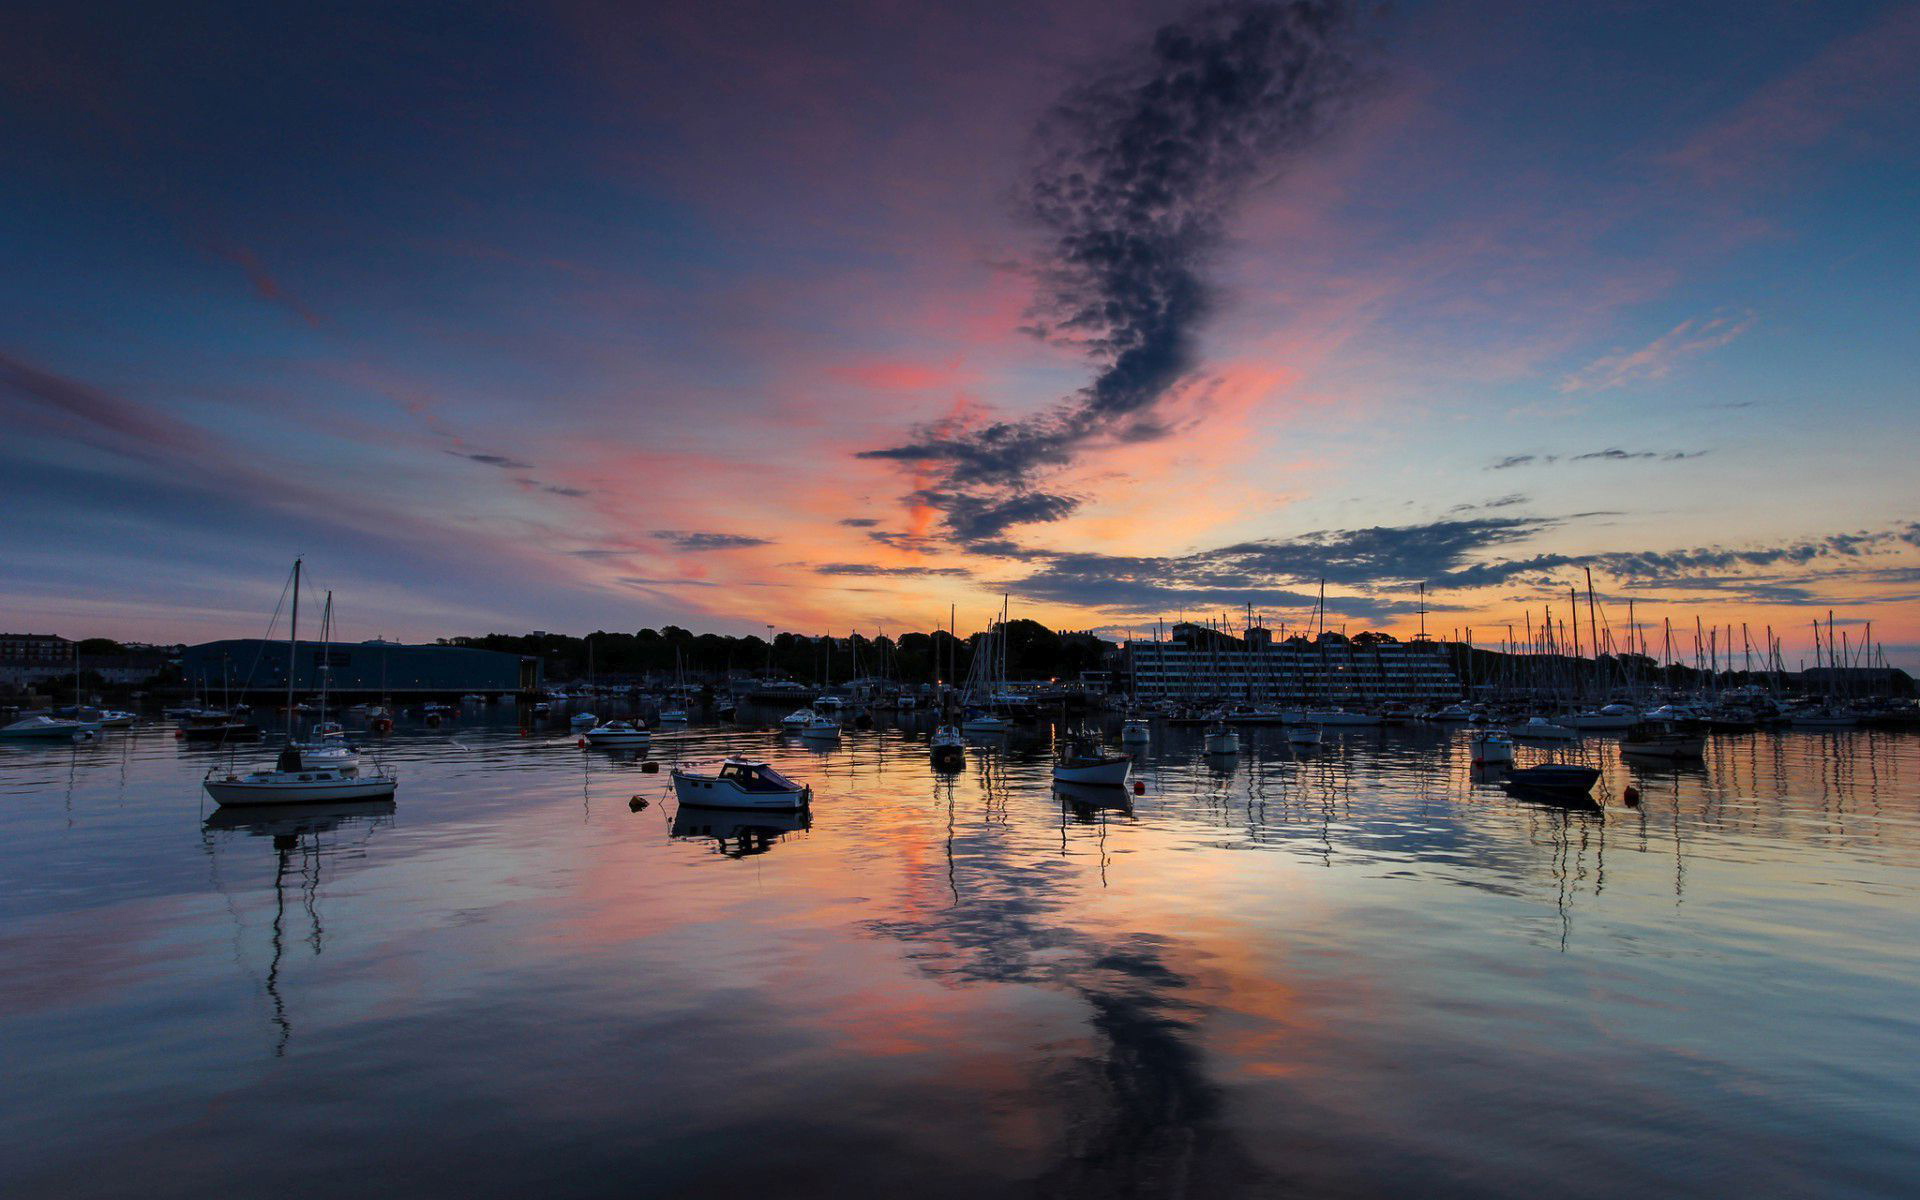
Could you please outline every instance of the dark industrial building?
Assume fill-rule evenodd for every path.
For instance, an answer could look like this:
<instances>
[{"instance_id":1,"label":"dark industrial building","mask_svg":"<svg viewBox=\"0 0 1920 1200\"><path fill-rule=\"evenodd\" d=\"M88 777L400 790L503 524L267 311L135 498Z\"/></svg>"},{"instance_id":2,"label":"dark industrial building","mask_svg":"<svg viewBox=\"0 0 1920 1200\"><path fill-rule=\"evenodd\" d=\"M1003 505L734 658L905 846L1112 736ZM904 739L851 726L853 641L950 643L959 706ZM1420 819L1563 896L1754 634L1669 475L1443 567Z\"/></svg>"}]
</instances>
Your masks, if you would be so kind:
<instances>
[{"instance_id":1,"label":"dark industrial building","mask_svg":"<svg viewBox=\"0 0 1920 1200\"><path fill-rule=\"evenodd\" d=\"M409 698L471 694L495 695L538 691L543 685L542 664L537 657L447 645L407 645L379 641L325 645L302 641L294 652L295 690L302 694L319 692L324 680L331 694L371 699L383 696ZM188 689L217 699L223 694L284 692L287 686L288 650L286 642L232 639L185 648L180 660Z\"/></svg>"}]
</instances>

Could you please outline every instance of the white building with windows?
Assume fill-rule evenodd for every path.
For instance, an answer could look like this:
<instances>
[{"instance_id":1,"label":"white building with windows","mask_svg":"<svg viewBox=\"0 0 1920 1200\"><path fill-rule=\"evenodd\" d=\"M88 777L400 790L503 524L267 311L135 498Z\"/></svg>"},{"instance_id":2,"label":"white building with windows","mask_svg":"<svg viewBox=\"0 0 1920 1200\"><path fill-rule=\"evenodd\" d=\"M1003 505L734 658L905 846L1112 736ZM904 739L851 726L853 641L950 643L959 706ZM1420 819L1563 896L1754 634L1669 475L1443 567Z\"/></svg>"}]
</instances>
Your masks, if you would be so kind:
<instances>
[{"instance_id":1,"label":"white building with windows","mask_svg":"<svg viewBox=\"0 0 1920 1200\"><path fill-rule=\"evenodd\" d=\"M1351 640L1329 631L1312 642L1300 636L1275 644L1268 630L1253 628L1239 638L1203 626L1175 624L1166 641L1129 641L1124 650L1138 699L1195 702L1223 701L1262 704L1330 703L1349 707L1392 700L1418 706L1449 703L1462 697L1462 687L1444 646L1429 640L1401 642L1365 635Z\"/></svg>"}]
</instances>

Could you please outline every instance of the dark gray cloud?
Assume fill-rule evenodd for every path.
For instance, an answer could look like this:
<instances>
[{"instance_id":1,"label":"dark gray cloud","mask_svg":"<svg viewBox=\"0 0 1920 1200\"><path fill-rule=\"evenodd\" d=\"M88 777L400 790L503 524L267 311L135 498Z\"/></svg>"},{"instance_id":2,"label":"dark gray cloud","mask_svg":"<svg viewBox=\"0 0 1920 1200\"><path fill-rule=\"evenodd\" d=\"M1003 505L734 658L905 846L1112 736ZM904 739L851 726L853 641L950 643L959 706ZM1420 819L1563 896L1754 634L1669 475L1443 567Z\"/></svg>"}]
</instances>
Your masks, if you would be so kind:
<instances>
[{"instance_id":1,"label":"dark gray cloud","mask_svg":"<svg viewBox=\"0 0 1920 1200\"><path fill-rule=\"evenodd\" d=\"M972 574L969 570L959 567L911 566L889 567L863 563L827 563L814 566L815 573L826 575L874 577L896 576L901 577L924 576L955 577L967 577Z\"/></svg>"},{"instance_id":2,"label":"dark gray cloud","mask_svg":"<svg viewBox=\"0 0 1920 1200\"><path fill-rule=\"evenodd\" d=\"M532 464L513 459L502 455L449 450L447 453L478 463L503 469L520 470L532 469Z\"/></svg>"},{"instance_id":3,"label":"dark gray cloud","mask_svg":"<svg viewBox=\"0 0 1920 1200\"><path fill-rule=\"evenodd\" d=\"M873 518L851 517L840 519L839 524L846 527L867 529L880 525L880 520Z\"/></svg>"},{"instance_id":4,"label":"dark gray cloud","mask_svg":"<svg viewBox=\"0 0 1920 1200\"><path fill-rule=\"evenodd\" d=\"M1739 573L1776 566L1805 566L1821 559L1855 559L1884 550L1905 539L1899 530L1842 533L1766 546L1742 547L1704 547L1676 550L1607 552L1585 555L1546 554L1517 559L1484 561L1431 577L1434 586L1472 588L1543 576L1553 571L1589 567L1631 584L1704 586L1699 581L1710 576L1737 582L1748 577Z\"/></svg>"},{"instance_id":5,"label":"dark gray cloud","mask_svg":"<svg viewBox=\"0 0 1920 1200\"><path fill-rule=\"evenodd\" d=\"M697 552L761 546L771 544L768 539L745 535L722 533L657 530L652 532L653 537L667 542L680 551Z\"/></svg>"},{"instance_id":6,"label":"dark gray cloud","mask_svg":"<svg viewBox=\"0 0 1920 1200\"><path fill-rule=\"evenodd\" d=\"M1461 504L1451 507L1450 512L1466 512L1496 509L1517 506L1530 502L1531 497L1518 493L1512 493L1478 504Z\"/></svg>"},{"instance_id":7,"label":"dark gray cloud","mask_svg":"<svg viewBox=\"0 0 1920 1200\"><path fill-rule=\"evenodd\" d=\"M515 482L525 487L538 490L557 495L574 498L584 497L590 494L588 490L545 483L537 479L528 477L518 477Z\"/></svg>"},{"instance_id":8,"label":"dark gray cloud","mask_svg":"<svg viewBox=\"0 0 1920 1200\"><path fill-rule=\"evenodd\" d=\"M1669 461L1680 461L1702 457L1710 452L1705 450L1659 452L1655 451L1629 451L1618 448L1606 448L1601 450L1568 456L1567 462L1652 460ZM1531 465L1550 465L1561 461L1561 455L1532 453L1509 456L1489 465L1487 470L1502 470Z\"/></svg>"},{"instance_id":9,"label":"dark gray cloud","mask_svg":"<svg viewBox=\"0 0 1920 1200\"><path fill-rule=\"evenodd\" d=\"M1602 450L1573 456L1569 461L1584 461L1595 460L1618 461L1643 460L1680 461L1701 457L1709 452L1703 450L1697 451L1671 451L1667 452L1647 451L1628 451L1617 448L1608 448Z\"/></svg>"},{"instance_id":10,"label":"dark gray cloud","mask_svg":"<svg viewBox=\"0 0 1920 1200\"><path fill-rule=\"evenodd\" d=\"M961 541L995 538L1013 525L1057 520L1074 510L1078 500L1037 490L1036 475L1067 464L1093 444L1162 438L1170 430L1155 407L1196 364L1196 336L1214 304L1205 268L1221 246L1227 222L1252 185L1277 173L1330 120L1353 90L1356 78L1352 9L1344 0L1231 1L1205 7L1159 29L1138 60L1073 90L1051 112L1039 130L1037 163L1026 183L1022 204L1049 239L1035 272L1039 282L1033 332L1085 348L1100 368L1089 385L1042 416L975 427L949 421L923 426L906 444L863 452L862 457L911 462L938 475L916 498L945 512L950 535Z\"/></svg>"},{"instance_id":11,"label":"dark gray cloud","mask_svg":"<svg viewBox=\"0 0 1920 1200\"><path fill-rule=\"evenodd\" d=\"M1414 587L1427 583L1430 609L1446 609L1433 593L1510 584L1559 591L1572 573L1588 567L1615 586L1638 590L1674 591L1786 603L1809 602L1819 595L1817 583L1856 579L1901 583L1910 567L1877 565L1906 546L1920 544L1920 523L1887 530L1842 533L1772 545L1497 557L1498 550L1580 518L1481 518L1440 520L1418 525L1319 531L1291 539L1245 542L1178 556L1135 557L1085 553L1043 553L1033 574L1005 586L1024 596L1130 614L1164 614L1213 606L1300 609L1313 605L1318 578L1354 593L1329 602L1338 612L1364 619L1409 612L1415 608Z\"/></svg>"},{"instance_id":12,"label":"dark gray cloud","mask_svg":"<svg viewBox=\"0 0 1920 1200\"><path fill-rule=\"evenodd\" d=\"M1181 556L1141 557L1062 553L1050 555L1041 568L1009 587L1026 596L1120 611L1151 613L1210 605L1303 608L1315 603L1314 585L1318 579L1369 594L1338 599L1338 610L1359 617L1380 617L1414 610L1417 601L1371 594L1384 590L1405 589L1464 567L1474 552L1519 541L1558 523L1547 519L1489 518L1441 520L1419 525L1312 532L1293 539L1244 542Z\"/></svg>"}]
</instances>

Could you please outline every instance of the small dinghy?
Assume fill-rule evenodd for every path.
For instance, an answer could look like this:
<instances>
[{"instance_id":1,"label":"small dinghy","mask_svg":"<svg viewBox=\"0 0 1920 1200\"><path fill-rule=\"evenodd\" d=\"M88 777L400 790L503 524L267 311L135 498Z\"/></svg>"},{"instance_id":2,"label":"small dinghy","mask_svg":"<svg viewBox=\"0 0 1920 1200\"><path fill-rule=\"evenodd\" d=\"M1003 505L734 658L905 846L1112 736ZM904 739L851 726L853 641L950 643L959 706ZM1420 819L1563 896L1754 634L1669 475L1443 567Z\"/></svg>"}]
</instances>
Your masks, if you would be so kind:
<instances>
[{"instance_id":1,"label":"small dinghy","mask_svg":"<svg viewBox=\"0 0 1920 1200\"><path fill-rule=\"evenodd\" d=\"M1474 733L1470 739L1472 762L1478 764L1501 764L1512 763L1514 756L1514 742L1510 736L1498 730L1482 730Z\"/></svg>"},{"instance_id":2,"label":"small dinghy","mask_svg":"<svg viewBox=\"0 0 1920 1200\"><path fill-rule=\"evenodd\" d=\"M1062 744L1052 768L1052 776L1055 782L1093 785L1124 786L1128 779L1132 761L1129 755L1102 755L1094 745L1077 740L1071 740Z\"/></svg>"},{"instance_id":3,"label":"small dinghy","mask_svg":"<svg viewBox=\"0 0 1920 1200\"><path fill-rule=\"evenodd\" d=\"M681 804L709 808L793 811L807 807L811 798L811 788L787 779L764 762L738 757L723 759L717 774L705 774L676 767L671 771L676 797Z\"/></svg>"},{"instance_id":4,"label":"small dinghy","mask_svg":"<svg viewBox=\"0 0 1920 1200\"><path fill-rule=\"evenodd\" d=\"M1210 755L1221 755L1238 754L1240 747L1239 733L1220 719L1208 728L1204 736L1204 744L1205 752Z\"/></svg>"}]
</instances>

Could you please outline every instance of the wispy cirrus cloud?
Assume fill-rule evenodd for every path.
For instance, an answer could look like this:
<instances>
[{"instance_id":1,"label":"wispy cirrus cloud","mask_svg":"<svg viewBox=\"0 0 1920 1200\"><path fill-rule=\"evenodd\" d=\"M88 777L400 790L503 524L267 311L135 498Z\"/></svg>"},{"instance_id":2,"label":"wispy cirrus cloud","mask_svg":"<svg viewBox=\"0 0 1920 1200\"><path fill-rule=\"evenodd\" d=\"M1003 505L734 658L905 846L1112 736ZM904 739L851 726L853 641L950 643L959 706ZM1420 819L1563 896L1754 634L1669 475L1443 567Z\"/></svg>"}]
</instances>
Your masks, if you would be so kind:
<instances>
[{"instance_id":1,"label":"wispy cirrus cloud","mask_svg":"<svg viewBox=\"0 0 1920 1200\"><path fill-rule=\"evenodd\" d=\"M1743 310L1684 320L1640 348L1606 355L1562 379L1558 389L1563 393L1604 391L1666 378L1683 363L1726 346L1753 328L1759 318L1753 311Z\"/></svg>"},{"instance_id":2,"label":"wispy cirrus cloud","mask_svg":"<svg viewBox=\"0 0 1920 1200\"><path fill-rule=\"evenodd\" d=\"M870 577L942 577L959 578L972 576L972 572L966 568L947 566L902 566L892 567L866 563L843 562L819 564L813 568L817 574L828 575Z\"/></svg>"}]
</instances>

